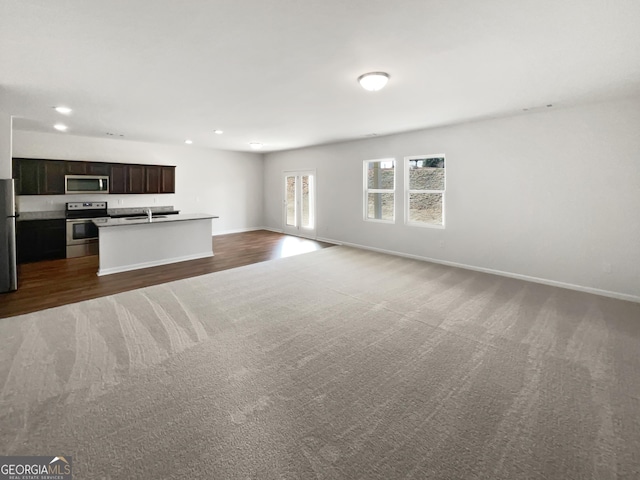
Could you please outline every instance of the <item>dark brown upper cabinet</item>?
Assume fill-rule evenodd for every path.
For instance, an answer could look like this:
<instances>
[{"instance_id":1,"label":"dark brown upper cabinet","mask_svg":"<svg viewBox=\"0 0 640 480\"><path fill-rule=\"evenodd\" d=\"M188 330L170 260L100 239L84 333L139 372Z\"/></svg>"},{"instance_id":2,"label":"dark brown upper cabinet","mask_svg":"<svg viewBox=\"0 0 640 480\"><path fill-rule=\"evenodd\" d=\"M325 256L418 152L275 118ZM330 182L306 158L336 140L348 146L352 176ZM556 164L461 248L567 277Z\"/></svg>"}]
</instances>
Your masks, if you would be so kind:
<instances>
[{"instance_id":1,"label":"dark brown upper cabinet","mask_svg":"<svg viewBox=\"0 0 640 480\"><path fill-rule=\"evenodd\" d=\"M66 174L73 175L78 175L87 174L87 168L88 162L72 161L66 161Z\"/></svg>"},{"instance_id":2,"label":"dark brown upper cabinet","mask_svg":"<svg viewBox=\"0 0 640 480\"><path fill-rule=\"evenodd\" d=\"M97 175L106 176L110 175L110 170L111 164L108 163L98 162L70 161L66 161L66 174L83 175Z\"/></svg>"},{"instance_id":3,"label":"dark brown upper cabinet","mask_svg":"<svg viewBox=\"0 0 640 480\"><path fill-rule=\"evenodd\" d=\"M72 161L37 159L13 158L12 166L13 170L12 175L16 182L16 194L21 195L36 195L41 194L56 195L65 193L65 175L99 175L110 176L110 186L109 193L118 194L169 193L175 193L175 166L146 165L132 164L114 164L101 162Z\"/></svg>"},{"instance_id":4,"label":"dark brown upper cabinet","mask_svg":"<svg viewBox=\"0 0 640 480\"><path fill-rule=\"evenodd\" d=\"M41 180L39 193L47 195L56 195L65 193L65 172L66 168L65 161L43 161L41 165Z\"/></svg>"},{"instance_id":5,"label":"dark brown upper cabinet","mask_svg":"<svg viewBox=\"0 0 640 480\"><path fill-rule=\"evenodd\" d=\"M14 158L12 176L15 180L16 195L37 195L39 192L41 161L37 159L30 159Z\"/></svg>"},{"instance_id":6,"label":"dark brown upper cabinet","mask_svg":"<svg viewBox=\"0 0 640 480\"><path fill-rule=\"evenodd\" d=\"M162 166L160 176L161 177L160 186L160 193L175 193L175 167L171 166Z\"/></svg>"},{"instance_id":7,"label":"dark brown upper cabinet","mask_svg":"<svg viewBox=\"0 0 640 480\"><path fill-rule=\"evenodd\" d=\"M110 173L110 168L111 164L107 163L97 162L87 162L87 174L91 175L108 176Z\"/></svg>"},{"instance_id":8,"label":"dark brown upper cabinet","mask_svg":"<svg viewBox=\"0 0 640 480\"><path fill-rule=\"evenodd\" d=\"M127 193L128 181L128 165L124 164L110 164L110 193L117 194L122 194Z\"/></svg>"},{"instance_id":9,"label":"dark brown upper cabinet","mask_svg":"<svg viewBox=\"0 0 640 480\"><path fill-rule=\"evenodd\" d=\"M127 193L131 193L136 194L141 193L145 193L145 167L142 165L127 165L128 169L128 176Z\"/></svg>"},{"instance_id":10,"label":"dark brown upper cabinet","mask_svg":"<svg viewBox=\"0 0 640 480\"><path fill-rule=\"evenodd\" d=\"M16 179L16 190L18 195L51 195L64 194L65 189L64 185L65 165L65 161L33 159L13 158L13 178Z\"/></svg>"},{"instance_id":11,"label":"dark brown upper cabinet","mask_svg":"<svg viewBox=\"0 0 640 480\"><path fill-rule=\"evenodd\" d=\"M161 166L145 166L145 193L160 193Z\"/></svg>"}]
</instances>

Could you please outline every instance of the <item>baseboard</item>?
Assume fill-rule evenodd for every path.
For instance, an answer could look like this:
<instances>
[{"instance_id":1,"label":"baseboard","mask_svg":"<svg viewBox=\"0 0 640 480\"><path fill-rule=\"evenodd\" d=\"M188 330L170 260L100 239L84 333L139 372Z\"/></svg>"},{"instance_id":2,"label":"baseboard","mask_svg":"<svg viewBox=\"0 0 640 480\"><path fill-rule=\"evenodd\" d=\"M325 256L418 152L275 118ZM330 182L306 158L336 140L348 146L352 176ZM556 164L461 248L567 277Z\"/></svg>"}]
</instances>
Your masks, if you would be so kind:
<instances>
[{"instance_id":1,"label":"baseboard","mask_svg":"<svg viewBox=\"0 0 640 480\"><path fill-rule=\"evenodd\" d=\"M262 227L250 227L248 228L236 229L221 231L223 232L216 232L211 235L214 236L230 234L237 233L241 233L260 230L265 230L268 228Z\"/></svg>"},{"instance_id":2,"label":"baseboard","mask_svg":"<svg viewBox=\"0 0 640 480\"><path fill-rule=\"evenodd\" d=\"M323 237L317 237L316 240L319 241L326 243L330 243L336 245L342 245L345 243L336 240ZM356 245L351 245L354 246Z\"/></svg>"},{"instance_id":3,"label":"baseboard","mask_svg":"<svg viewBox=\"0 0 640 480\"><path fill-rule=\"evenodd\" d=\"M632 295L568 283L542 278L498 270L442 260L410 254L363 245L347 242L341 242L333 239L321 238L317 238L320 241L383 253L398 256L439 264L497 275L557 287L613 298L623 300L640 303L640 296Z\"/></svg>"},{"instance_id":4,"label":"baseboard","mask_svg":"<svg viewBox=\"0 0 640 480\"><path fill-rule=\"evenodd\" d=\"M309 237L300 235L296 235L302 238L306 238L319 241L326 243L331 243L336 245L340 245L343 243L336 240L326 238L322 237ZM277 228L269 227L264 227L257 228L257 230L264 230L282 234L285 231L281 228Z\"/></svg>"},{"instance_id":5,"label":"baseboard","mask_svg":"<svg viewBox=\"0 0 640 480\"><path fill-rule=\"evenodd\" d=\"M98 276L102 276L129 271L175 263L204 258L212 257L215 255L211 252L205 252L205 253L190 255L155 261L147 262L119 267L116 267L104 269L99 269L97 273Z\"/></svg>"}]
</instances>

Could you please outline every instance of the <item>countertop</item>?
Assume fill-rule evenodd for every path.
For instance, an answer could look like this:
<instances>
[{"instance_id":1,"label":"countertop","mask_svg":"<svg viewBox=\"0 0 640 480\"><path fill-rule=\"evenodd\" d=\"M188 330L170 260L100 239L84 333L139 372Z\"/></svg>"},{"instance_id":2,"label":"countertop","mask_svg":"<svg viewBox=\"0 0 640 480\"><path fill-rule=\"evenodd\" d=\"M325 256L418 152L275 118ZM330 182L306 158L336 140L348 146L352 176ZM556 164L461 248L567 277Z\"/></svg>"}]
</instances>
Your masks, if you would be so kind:
<instances>
[{"instance_id":1,"label":"countertop","mask_svg":"<svg viewBox=\"0 0 640 480\"><path fill-rule=\"evenodd\" d=\"M99 228L108 227L126 226L148 224L153 224L183 221L209 219L215 219L220 217L209 214L172 214L174 215L160 216L155 216L151 221L145 216L142 218L103 218L93 219L93 223Z\"/></svg>"},{"instance_id":2,"label":"countertop","mask_svg":"<svg viewBox=\"0 0 640 480\"><path fill-rule=\"evenodd\" d=\"M150 208L153 214L159 214L163 215L168 214L174 214L179 213L179 210L175 210L173 206L152 206L148 207L118 208L108 208L108 216L119 217L123 217L135 215L146 215L146 210ZM18 212L17 221L47 220L56 219L66 219L65 210L53 210L51 211L36 211Z\"/></svg>"}]
</instances>

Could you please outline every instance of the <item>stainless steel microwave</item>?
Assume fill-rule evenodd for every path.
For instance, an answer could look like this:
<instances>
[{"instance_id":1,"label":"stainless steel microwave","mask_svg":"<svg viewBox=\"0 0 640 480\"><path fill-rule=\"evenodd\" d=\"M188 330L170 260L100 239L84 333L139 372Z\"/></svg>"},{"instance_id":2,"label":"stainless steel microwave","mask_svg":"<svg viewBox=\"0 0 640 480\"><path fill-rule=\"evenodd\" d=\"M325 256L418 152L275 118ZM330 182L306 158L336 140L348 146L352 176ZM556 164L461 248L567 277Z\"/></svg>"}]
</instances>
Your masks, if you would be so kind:
<instances>
[{"instance_id":1,"label":"stainless steel microwave","mask_svg":"<svg viewBox=\"0 0 640 480\"><path fill-rule=\"evenodd\" d=\"M65 175L65 193L69 194L84 193L109 193L109 176L78 175Z\"/></svg>"}]
</instances>

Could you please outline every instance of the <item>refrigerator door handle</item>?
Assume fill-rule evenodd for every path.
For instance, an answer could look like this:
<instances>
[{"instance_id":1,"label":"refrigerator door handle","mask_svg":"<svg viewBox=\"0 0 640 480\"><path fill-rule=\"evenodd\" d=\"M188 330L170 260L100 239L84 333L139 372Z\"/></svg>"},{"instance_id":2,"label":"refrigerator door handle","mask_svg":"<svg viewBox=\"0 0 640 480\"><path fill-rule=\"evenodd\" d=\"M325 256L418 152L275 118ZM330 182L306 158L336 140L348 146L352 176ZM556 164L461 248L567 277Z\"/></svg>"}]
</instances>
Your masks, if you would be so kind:
<instances>
[{"instance_id":1,"label":"refrigerator door handle","mask_svg":"<svg viewBox=\"0 0 640 480\"><path fill-rule=\"evenodd\" d=\"M17 239L16 232L16 221L15 217L9 217L8 226L9 239L8 243L9 267L9 291L17 290L17 272L16 239Z\"/></svg>"}]
</instances>

